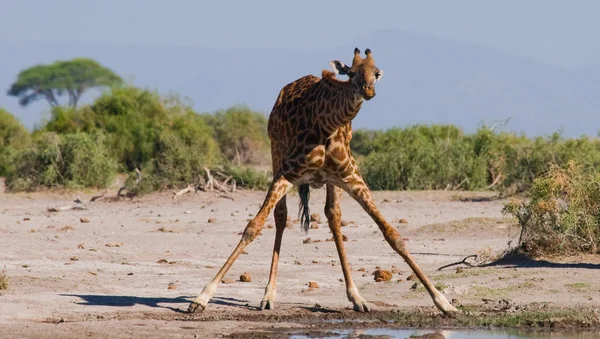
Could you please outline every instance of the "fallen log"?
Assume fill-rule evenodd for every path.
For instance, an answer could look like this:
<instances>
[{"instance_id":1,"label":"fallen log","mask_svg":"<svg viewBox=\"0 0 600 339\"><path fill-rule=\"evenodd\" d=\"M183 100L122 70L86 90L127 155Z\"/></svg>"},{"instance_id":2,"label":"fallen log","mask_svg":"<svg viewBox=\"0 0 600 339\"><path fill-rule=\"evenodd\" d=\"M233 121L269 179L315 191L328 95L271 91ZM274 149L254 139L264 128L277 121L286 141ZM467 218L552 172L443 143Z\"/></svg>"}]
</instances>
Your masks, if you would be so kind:
<instances>
[{"instance_id":1,"label":"fallen log","mask_svg":"<svg viewBox=\"0 0 600 339\"><path fill-rule=\"evenodd\" d=\"M88 210L88 208L84 206L78 206L67 205L63 206L49 207L47 209L48 212L60 212L72 210Z\"/></svg>"}]
</instances>

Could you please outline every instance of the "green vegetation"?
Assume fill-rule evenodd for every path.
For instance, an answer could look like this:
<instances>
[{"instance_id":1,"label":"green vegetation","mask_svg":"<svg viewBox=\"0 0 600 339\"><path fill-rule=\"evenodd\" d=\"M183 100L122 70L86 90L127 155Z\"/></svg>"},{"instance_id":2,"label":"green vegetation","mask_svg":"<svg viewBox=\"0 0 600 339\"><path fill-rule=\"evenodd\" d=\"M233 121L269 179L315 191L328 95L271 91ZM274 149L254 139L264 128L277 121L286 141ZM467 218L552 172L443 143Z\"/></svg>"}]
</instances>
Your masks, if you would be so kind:
<instances>
[{"instance_id":1,"label":"green vegetation","mask_svg":"<svg viewBox=\"0 0 600 339\"><path fill-rule=\"evenodd\" d=\"M600 173L591 170L571 159L565 166L552 164L547 172L533 180L533 185L528 193L528 199L513 199L504 206L504 213L517 219L522 229L521 238L521 248L530 254L537 255L569 254L581 252L590 253L598 253L600 246Z\"/></svg>"},{"instance_id":2,"label":"green vegetation","mask_svg":"<svg viewBox=\"0 0 600 339\"><path fill-rule=\"evenodd\" d=\"M28 146L30 139L29 133L21 123L13 116L4 109L0 108L0 176L5 176L9 173L14 170L12 162L12 157L16 150Z\"/></svg>"},{"instance_id":3,"label":"green vegetation","mask_svg":"<svg viewBox=\"0 0 600 339\"><path fill-rule=\"evenodd\" d=\"M6 183L8 188L13 191L30 190L40 187L104 187L110 183L116 173L117 163L110 157L104 135L100 133L87 134L83 133L77 133L60 135L50 132L39 134L31 147L18 150L12 157L14 167L7 177Z\"/></svg>"},{"instance_id":4,"label":"green vegetation","mask_svg":"<svg viewBox=\"0 0 600 339\"><path fill-rule=\"evenodd\" d=\"M555 329L593 328L599 325L599 321L593 308L578 307L574 308L561 308L545 304L532 304L530 307L506 311L500 311L477 306L458 306L459 310L463 312L451 317L431 313L426 310L413 309L393 311L378 315L378 319L383 319L393 322L396 326L426 328L448 328L455 327L462 328L469 327L527 329ZM530 331L525 334L531 335Z\"/></svg>"},{"instance_id":5,"label":"green vegetation","mask_svg":"<svg viewBox=\"0 0 600 339\"><path fill-rule=\"evenodd\" d=\"M8 289L9 285L9 279L5 272L3 271L4 272L0 272L0 292Z\"/></svg>"},{"instance_id":6,"label":"green vegetation","mask_svg":"<svg viewBox=\"0 0 600 339\"><path fill-rule=\"evenodd\" d=\"M269 141L266 129L267 117L242 106L237 106L211 114L198 114L177 96L162 96L155 92L121 84L118 77L94 62L84 59L77 59L69 62L57 62L48 66L36 66L22 72L9 92L21 98L23 105L39 98L47 98L52 107L48 118L42 126L30 134L14 117L0 109L0 175L7 176L6 185L9 190L14 191L61 187L105 187L110 184L117 172L132 173L126 184L131 193L140 194L165 189L180 188L199 183L206 167L218 171L235 180L238 187L266 189L270 182L270 173L255 170L256 166L270 168ZM78 95L88 87L111 87L90 104L77 108ZM71 84L79 89L69 106L62 106L55 100L57 95L74 91ZM141 180L135 180L137 170L141 171Z\"/></svg>"},{"instance_id":7,"label":"green vegetation","mask_svg":"<svg viewBox=\"0 0 600 339\"><path fill-rule=\"evenodd\" d=\"M528 138L522 135L504 132L495 132L482 125L475 134L465 135L458 127L435 125L418 125L405 128L394 128L384 132L354 131L351 147L358 143L353 150L359 161L363 176L373 190L461 189L468 190L494 189L503 192L522 192L530 188L535 178L549 169L551 163L565 165L570 159L576 159L590 169L600 169L600 140L584 137L573 139L565 139L558 133L545 137Z\"/></svg>"},{"instance_id":8,"label":"green vegetation","mask_svg":"<svg viewBox=\"0 0 600 339\"><path fill-rule=\"evenodd\" d=\"M83 58L79 58L67 61L57 61L49 65L36 65L24 70L19 73L17 79L11 86L7 94L11 96L15 96L19 98L19 102L22 106L26 106L32 102L41 99L46 99L51 106L55 107L59 106L58 97L66 93L69 98L69 107L75 108L82 94L87 90L91 88L108 87L122 83L122 79L110 70L102 66L94 60Z\"/></svg>"}]
</instances>

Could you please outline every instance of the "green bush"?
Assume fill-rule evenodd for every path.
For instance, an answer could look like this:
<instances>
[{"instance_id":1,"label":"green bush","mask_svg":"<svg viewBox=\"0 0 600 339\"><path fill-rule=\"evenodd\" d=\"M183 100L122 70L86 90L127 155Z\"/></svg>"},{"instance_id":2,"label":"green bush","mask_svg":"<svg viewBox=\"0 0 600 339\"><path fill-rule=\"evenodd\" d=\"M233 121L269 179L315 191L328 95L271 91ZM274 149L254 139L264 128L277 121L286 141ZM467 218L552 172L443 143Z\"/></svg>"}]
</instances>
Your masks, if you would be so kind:
<instances>
[{"instance_id":1,"label":"green bush","mask_svg":"<svg viewBox=\"0 0 600 339\"><path fill-rule=\"evenodd\" d=\"M60 135L50 132L46 132L38 135L32 147L19 150L13 157L14 168L7 177L6 183L9 190L14 191L33 190L39 187L106 187L114 177L116 173L117 165L108 150L105 136L100 133L89 134L79 133Z\"/></svg>"},{"instance_id":2,"label":"green bush","mask_svg":"<svg viewBox=\"0 0 600 339\"><path fill-rule=\"evenodd\" d=\"M600 174L595 171L586 170L584 166L578 164L574 161L569 161L567 165L562 167L552 164L545 174L535 179L531 188L528 193L528 199L512 199L503 209L504 214L514 216L522 227L521 240L521 245L524 250L534 255L570 254L581 252L590 253L598 253L600 248Z\"/></svg>"},{"instance_id":3,"label":"green bush","mask_svg":"<svg viewBox=\"0 0 600 339\"><path fill-rule=\"evenodd\" d=\"M223 111L218 111L213 115L206 116L208 122L214 130L215 136L222 152L226 159L239 165L246 164L268 164L270 157L270 141L267 132L267 117L260 113L251 111L248 107L236 106Z\"/></svg>"},{"instance_id":4,"label":"green bush","mask_svg":"<svg viewBox=\"0 0 600 339\"><path fill-rule=\"evenodd\" d=\"M264 190L268 189L271 183L272 178L272 174L266 172L262 172L250 167L229 165L225 165L223 171L226 174L232 176L232 179L236 181L236 185L241 188L254 189Z\"/></svg>"},{"instance_id":5,"label":"green bush","mask_svg":"<svg viewBox=\"0 0 600 339\"><path fill-rule=\"evenodd\" d=\"M27 146L30 142L30 137L29 133L23 125L11 114L0 107L0 176L5 176L14 169L12 159L16 150Z\"/></svg>"},{"instance_id":6,"label":"green bush","mask_svg":"<svg viewBox=\"0 0 600 339\"><path fill-rule=\"evenodd\" d=\"M374 190L421 189L495 189L502 192L509 191L525 191L530 188L535 178L549 169L549 163L564 165L570 160L576 159L587 168L600 169L600 141L590 138L564 139L559 132L546 137L527 138L526 136L503 132L494 132L483 125L475 134L467 135L454 126L418 125L405 128L395 128L382 133L363 136L360 147L364 156L359 159L360 169L368 185Z\"/></svg>"},{"instance_id":7,"label":"green bush","mask_svg":"<svg viewBox=\"0 0 600 339\"><path fill-rule=\"evenodd\" d=\"M395 128L377 135L373 139L369 148L370 152L360 163L361 171L366 181L373 190L422 189L465 189L480 188L486 181L486 170L485 163L474 154L471 139L464 135L461 130L453 126L426 126L418 125L404 129Z\"/></svg>"}]
</instances>

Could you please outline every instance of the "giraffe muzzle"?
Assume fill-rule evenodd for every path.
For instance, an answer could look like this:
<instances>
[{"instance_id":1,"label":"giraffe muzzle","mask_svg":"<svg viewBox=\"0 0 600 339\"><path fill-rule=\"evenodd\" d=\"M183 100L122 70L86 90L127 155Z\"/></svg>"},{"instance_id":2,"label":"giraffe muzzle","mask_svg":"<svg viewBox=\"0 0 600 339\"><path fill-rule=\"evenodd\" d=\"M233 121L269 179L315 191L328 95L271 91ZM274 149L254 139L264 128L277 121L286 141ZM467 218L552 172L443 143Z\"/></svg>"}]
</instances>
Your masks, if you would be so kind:
<instances>
[{"instance_id":1,"label":"giraffe muzzle","mask_svg":"<svg viewBox=\"0 0 600 339\"><path fill-rule=\"evenodd\" d=\"M369 100L376 96L375 89L373 88L363 87L362 93L361 93L364 99L368 101Z\"/></svg>"}]
</instances>

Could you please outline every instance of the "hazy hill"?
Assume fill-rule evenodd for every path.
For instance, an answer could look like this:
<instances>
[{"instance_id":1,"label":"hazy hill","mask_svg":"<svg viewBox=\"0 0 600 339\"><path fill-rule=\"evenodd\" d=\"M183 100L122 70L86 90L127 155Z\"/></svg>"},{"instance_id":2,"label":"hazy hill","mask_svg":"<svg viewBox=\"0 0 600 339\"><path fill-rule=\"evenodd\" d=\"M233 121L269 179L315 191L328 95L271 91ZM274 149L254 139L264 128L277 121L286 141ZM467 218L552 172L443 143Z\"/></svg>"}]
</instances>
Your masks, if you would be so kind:
<instances>
[{"instance_id":1,"label":"hazy hill","mask_svg":"<svg viewBox=\"0 0 600 339\"><path fill-rule=\"evenodd\" d=\"M0 64L0 88L5 93L19 71L36 63L44 63L81 56L94 58L140 86L154 88L164 93L172 91L191 99L197 111L211 111L237 104L246 104L268 115L281 86L305 74L319 75L321 70L328 67L329 60L338 59L349 64L355 46L363 50L367 47L371 48L378 65L386 72L377 89L378 96L364 106L355 123L355 127L382 128L418 123L453 123L472 131L481 120L486 122L513 117L507 128L532 135L550 133L564 127L566 135L576 136L584 133L595 136L600 127L600 119L596 119L600 110L600 66L569 70L546 65L531 59L513 56L478 45L440 39L429 36L399 31L381 31L366 37L358 38L350 45L337 45L328 50L308 51L278 50L233 50L184 47L111 46L67 42L47 43L0 42L0 48L3 52ZM0 94L0 105L17 114L28 127L38 122L46 105L41 103L25 110L18 107L17 99Z\"/></svg>"}]
</instances>

